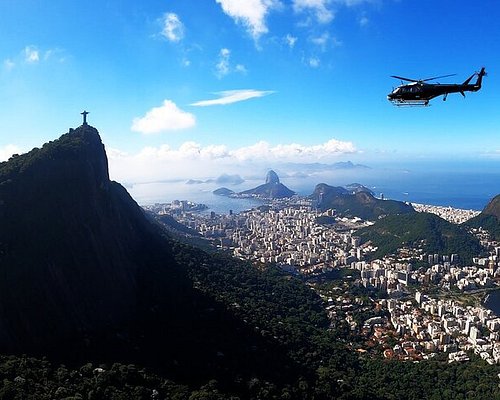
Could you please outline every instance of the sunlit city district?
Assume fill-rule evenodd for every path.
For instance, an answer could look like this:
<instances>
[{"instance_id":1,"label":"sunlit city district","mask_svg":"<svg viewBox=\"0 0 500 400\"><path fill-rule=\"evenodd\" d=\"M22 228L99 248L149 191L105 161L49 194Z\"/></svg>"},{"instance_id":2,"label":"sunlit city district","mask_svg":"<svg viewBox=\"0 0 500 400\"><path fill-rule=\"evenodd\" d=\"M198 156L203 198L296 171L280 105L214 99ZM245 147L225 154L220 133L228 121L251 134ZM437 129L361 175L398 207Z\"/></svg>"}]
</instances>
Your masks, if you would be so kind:
<instances>
[{"instance_id":1,"label":"sunlit city district","mask_svg":"<svg viewBox=\"0 0 500 400\"><path fill-rule=\"evenodd\" d=\"M472 350L490 364L500 363L500 318L477 302L471 302L467 295L487 292L497 288L500 276L500 243L491 240L485 231L475 229L474 233L488 250L489 257L475 257L470 265L459 267L457 254L425 254L421 248L401 248L397 255L387 255L380 259L368 261L369 255L378 249L369 243L364 243L352 233L358 229L374 223L356 218L337 217L332 209L321 214L310 199L296 197L272 201L269 205L237 213L219 214L202 212L206 206L186 201L168 203L144 207L157 214L170 214L179 222L197 232L221 249L232 252L236 257L260 264L273 263L291 274L303 276L322 297L333 326L337 323L340 315L348 324L352 332L365 336L369 347L378 344L385 357L409 360L429 359L441 352L447 353L449 362L470 360L466 352ZM353 283L381 294L369 298L368 302L337 287L326 291L314 284L314 278L324 276L336 269L351 269L359 271L359 277ZM416 211L433 213L455 224L460 224L477 215L479 211L419 204L412 204ZM368 318L361 326L352 319L352 310L381 308L387 311L387 317ZM318 217L329 217L335 223L325 225L318 223ZM420 261L417 269L411 263L416 260ZM452 299L447 294L463 294ZM367 351L363 347L357 351Z\"/></svg>"}]
</instances>

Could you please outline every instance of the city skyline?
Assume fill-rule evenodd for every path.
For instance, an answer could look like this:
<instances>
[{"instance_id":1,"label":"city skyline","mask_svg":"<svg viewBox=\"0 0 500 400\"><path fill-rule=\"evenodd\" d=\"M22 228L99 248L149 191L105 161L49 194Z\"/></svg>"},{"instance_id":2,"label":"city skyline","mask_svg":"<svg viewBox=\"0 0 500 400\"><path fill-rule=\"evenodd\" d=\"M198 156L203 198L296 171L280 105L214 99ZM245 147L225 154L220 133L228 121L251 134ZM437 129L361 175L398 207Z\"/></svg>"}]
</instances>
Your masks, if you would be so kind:
<instances>
[{"instance_id":1,"label":"city skyline","mask_svg":"<svg viewBox=\"0 0 500 400\"><path fill-rule=\"evenodd\" d=\"M164 1L151 4L132 2L52 2L46 5L34 0L1 3L0 86L1 121L0 160L6 160L11 154L28 151L82 123L80 113L86 108L89 124L98 128L108 153L112 178L134 183L175 178L181 169L190 169L193 177L211 177L226 173L248 173L250 164L271 168L284 163L331 163L350 160L356 163L382 164L464 160L496 166L500 161L497 106L499 83L494 70L500 58L493 50L500 35L496 22L500 7L495 1L482 2L480 7L471 2L422 2L371 0L254 0ZM400 82L389 75L423 78L452 73L458 75L443 79L441 83L461 82L484 65L489 73L480 92L449 96L446 102L434 99L431 107L403 109L392 106L385 97Z\"/></svg>"}]
</instances>

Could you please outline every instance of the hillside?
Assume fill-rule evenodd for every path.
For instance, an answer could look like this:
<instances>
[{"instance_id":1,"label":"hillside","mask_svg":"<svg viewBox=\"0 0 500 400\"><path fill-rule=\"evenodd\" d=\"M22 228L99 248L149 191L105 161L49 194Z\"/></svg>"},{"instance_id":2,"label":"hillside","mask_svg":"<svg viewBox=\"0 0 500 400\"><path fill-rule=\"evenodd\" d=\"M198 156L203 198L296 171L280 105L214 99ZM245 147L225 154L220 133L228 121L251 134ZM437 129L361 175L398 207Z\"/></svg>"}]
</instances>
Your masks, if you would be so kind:
<instances>
[{"instance_id":1,"label":"hillside","mask_svg":"<svg viewBox=\"0 0 500 400\"><path fill-rule=\"evenodd\" d=\"M464 225L476 228L481 227L489 231L492 236L495 240L500 241L500 195L498 195L489 202L481 213L477 216L469 220Z\"/></svg>"},{"instance_id":2,"label":"hillside","mask_svg":"<svg viewBox=\"0 0 500 400\"><path fill-rule=\"evenodd\" d=\"M107 360L137 363L158 369L171 378L190 384L216 378L228 385L238 380L240 386L252 378L292 384L304 368L297 363L296 346L310 346L310 332L321 332L327 321L319 298L299 281L272 270L262 272L242 262L220 258L174 240L158 225L151 222L122 186L109 180L106 154L97 129L84 125L52 142L0 165L0 352L45 356L68 363Z\"/></svg>"},{"instance_id":3,"label":"hillside","mask_svg":"<svg viewBox=\"0 0 500 400\"><path fill-rule=\"evenodd\" d=\"M376 198L370 193L363 190L353 194L343 187L333 187L323 183L317 185L313 193L310 197L317 201L318 207L322 210L335 209L340 215L354 217L358 217L368 220L374 220L389 215L411 213L415 212L412 206L402 202L390 200L381 200Z\"/></svg>"},{"instance_id":4,"label":"hillside","mask_svg":"<svg viewBox=\"0 0 500 400\"><path fill-rule=\"evenodd\" d=\"M453 224L433 214L425 213L411 213L407 214L389 216L377 221L374 225L358 230L356 234L360 236L364 242L371 241L379 248L373 257L381 257L386 254L393 253L403 245L414 246L421 246L428 254L450 255L454 253L458 254L460 264L469 263L473 256L477 256L481 251L481 247L478 241L462 227Z\"/></svg>"},{"instance_id":5,"label":"hillside","mask_svg":"<svg viewBox=\"0 0 500 400\"><path fill-rule=\"evenodd\" d=\"M117 329L133 320L140 307L146 302L159 303L156 292L162 287L166 294L161 300L176 303L183 309L184 294L191 284L176 265L170 252L161 244L157 229L146 220L142 211L121 185L109 180L106 154L97 131L89 126L82 126L56 140L0 165L0 263L2 270L0 289L2 327L0 331L0 348L15 350L44 350L59 352L66 343L79 343L110 328ZM156 267L159 262L165 266L160 275ZM154 280L156 289L147 287Z\"/></svg>"}]
</instances>

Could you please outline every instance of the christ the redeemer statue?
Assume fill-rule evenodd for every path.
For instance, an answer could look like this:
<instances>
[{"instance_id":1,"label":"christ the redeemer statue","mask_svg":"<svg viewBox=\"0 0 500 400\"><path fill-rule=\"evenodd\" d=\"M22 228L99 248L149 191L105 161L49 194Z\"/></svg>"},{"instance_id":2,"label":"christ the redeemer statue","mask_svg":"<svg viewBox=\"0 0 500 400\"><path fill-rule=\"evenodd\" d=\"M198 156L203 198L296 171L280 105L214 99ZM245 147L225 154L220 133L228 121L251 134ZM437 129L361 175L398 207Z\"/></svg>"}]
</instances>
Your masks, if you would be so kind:
<instances>
[{"instance_id":1,"label":"christ the redeemer statue","mask_svg":"<svg viewBox=\"0 0 500 400\"><path fill-rule=\"evenodd\" d=\"M89 113L90 112L84 111L80 114L83 115L83 125L87 125L87 116Z\"/></svg>"}]
</instances>

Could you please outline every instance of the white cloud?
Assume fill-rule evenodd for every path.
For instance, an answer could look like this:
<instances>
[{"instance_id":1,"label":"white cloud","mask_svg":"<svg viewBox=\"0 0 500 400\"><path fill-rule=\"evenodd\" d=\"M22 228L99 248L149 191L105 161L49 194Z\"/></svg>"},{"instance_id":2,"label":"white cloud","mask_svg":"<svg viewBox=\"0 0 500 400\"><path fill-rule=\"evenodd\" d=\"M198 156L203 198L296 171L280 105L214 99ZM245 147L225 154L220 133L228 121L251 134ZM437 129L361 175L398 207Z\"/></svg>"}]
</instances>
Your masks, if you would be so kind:
<instances>
[{"instance_id":1,"label":"white cloud","mask_svg":"<svg viewBox=\"0 0 500 400\"><path fill-rule=\"evenodd\" d=\"M324 32L323 34L319 36L313 37L309 40L314 44L317 45L323 52L327 50L330 46L333 47L337 47L342 45L342 42L335 38L330 36L329 32Z\"/></svg>"},{"instance_id":2,"label":"white cloud","mask_svg":"<svg viewBox=\"0 0 500 400\"><path fill-rule=\"evenodd\" d=\"M245 66L241 64L237 64L235 67L235 71L240 73L245 74L248 72Z\"/></svg>"},{"instance_id":3,"label":"white cloud","mask_svg":"<svg viewBox=\"0 0 500 400\"><path fill-rule=\"evenodd\" d=\"M355 153L356 150L352 142L346 142L332 139L327 142L319 145L307 146L294 143L292 144L282 144L275 146L271 146L268 142L262 141L251 146L238 149L232 152L232 156L238 160L259 160L274 161L278 160L283 162L292 161L311 161L330 157L348 153Z\"/></svg>"},{"instance_id":4,"label":"white cloud","mask_svg":"<svg viewBox=\"0 0 500 400\"><path fill-rule=\"evenodd\" d=\"M361 27L364 27L368 25L370 21L369 20L366 16L361 16L363 17L359 18L358 22Z\"/></svg>"},{"instance_id":5,"label":"white cloud","mask_svg":"<svg viewBox=\"0 0 500 400\"><path fill-rule=\"evenodd\" d=\"M39 51L35 46L29 45L31 46L26 46L24 50L24 58L26 62L31 63L36 63L40 60L40 56Z\"/></svg>"},{"instance_id":6,"label":"white cloud","mask_svg":"<svg viewBox=\"0 0 500 400\"><path fill-rule=\"evenodd\" d=\"M5 70L10 71L16 66L15 62L10 59L6 59L5 61L4 59L3 65Z\"/></svg>"},{"instance_id":7,"label":"white cloud","mask_svg":"<svg viewBox=\"0 0 500 400\"><path fill-rule=\"evenodd\" d=\"M28 64L34 65L36 64L48 62L57 62L62 63L67 60L67 55L65 50L59 48L55 48L44 50L40 49L36 46L32 45L28 45L23 49L13 58L8 58L4 60L3 65L4 69L9 71L19 65Z\"/></svg>"},{"instance_id":8,"label":"white cloud","mask_svg":"<svg viewBox=\"0 0 500 400\"><path fill-rule=\"evenodd\" d=\"M324 50L330 38L329 34L330 33L326 32L321 35L322 36L311 38L311 42L322 48Z\"/></svg>"},{"instance_id":9,"label":"white cloud","mask_svg":"<svg viewBox=\"0 0 500 400\"><path fill-rule=\"evenodd\" d=\"M334 11L330 8L331 0L293 0L293 10L297 13L304 13L302 12L313 14L317 21L318 22L324 24L331 22L334 18Z\"/></svg>"},{"instance_id":10,"label":"white cloud","mask_svg":"<svg viewBox=\"0 0 500 400\"><path fill-rule=\"evenodd\" d=\"M0 162L3 161L7 161L12 155L17 154L21 154L21 149L17 146L12 144L8 144L8 145L1 147L0 148Z\"/></svg>"},{"instance_id":11,"label":"white cloud","mask_svg":"<svg viewBox=\"0 0 500 400\"><path fill-rule=\"evenodd\" d=\"M144 134L149 134L162 132L166 131L186 129L193 127L196 123L194 115L179 109L175 103L169 100L164 100L163 105L159 107L152 108L146 115L140 118L134 118L131 129Z\"/></svg>"},{"instance_id":12,"label":"white cloud","mask_svg":"<svg viewBox=\"0 0 500 400\"><path fill-rule=\"evenodd\" d=\"M220 51L219 56L219 60L216 65L216 73L218 77L222 77L228 74L229 72L229 68L230 50L226 48L222 48Z\"/></svg>"},{"instance_id":13,"label":"white cloud","mask_svg":"<svg viewBox=\"0 0 500 400\"><path fill-rule=\"evenodd\" d=\"M127 154L114 149L107 150L112 178L127 184L189 179L194 178L201 179L217 176L223 173L236 173L248 175L249 171L255 171L254 167L261 166L277 165L288 162L299 163L306 163L322 161L328 162L337 160L340 155L358 153L352 142L342 141L331 139L325 143L308 146L295 143L274 145L261 141L249 146L231 149L224 145L203 145L191 141L183 143L176 149L166 145L155 147L146 147L136 154Z\"/></svg>"},{"instance_id":14,"label":"white cloud","mask_svg":"<svg viewBox=\"0 0 500 400\"><path fill-rule=\"evenodd\" d=\"M231 51L226 48L222 48L219 53L219 57L215 67L215 72L216 76L220 79L225 76L232 72L236 72L246 74L247 70L245 66L241 64L237 64L237 65L233 67L230 60L231 56Z\"/></svg>"},{"instance_id":15,"label":"white cloud","mask_svg":"<svg viewBox=\"0 0 500 400\"><path fill-rule=\"evenodd\" d=\"M295 13L299 14L304 13L313 18L320 24L329 24L335 17L335 10L341 7L352 7L361 5L365 3L375 3L380 0L292 0L293 9ZM359 20L360 25L363 26L368 22L368 18L364 17ZM311 20L309 19L305 25L311 25Z\"/></svg>"},{"instance_id":16,"label":"white cloud","mask_svg":"<svg viewBox=\"0 0 500 400\"><path fill-rule=\"evenodd\" d=\"M223 11L237 22L245 26L248 32L253 38L254 40L258 40L262 35L267 33L268 30L265 19L270 10L281 7L281 2L278 0L216 0L217 3L221 5Z\"/></svg>"},{"instance_id":17,"label":"white cloud","mask_svg":"<svg viewBox=\"0 0 500 400\"><path fill-rule=\"evenodd\" d=\"M178 42L183 39L184 35L184 26L177 14L173 13L165 13L163 16L161 21L163 26L162 28L161 35L171 42Z\"/></svg>"},{"instance_id":18,"label":"white cloud","mask_svg":"<svg viewBox=\"0 0 500 400\"><path fill-rule=\"evenodd\" d=\"M284 37L284 41L290 48L294 48L295 45L298 39L298 38L291 35L292 34L288 34Z\"/></svg>"},{"instance_id":19,"label":"white cloud","mask_svg":"<svg viewBox=\"0 0 500 400\"><path fill-rule=\"evenodd\" d=\"M316 57L312 57L308 59L308 65L313 68L318 68L320 65L320 59Z\"/></svg>"},{"instance_id":20,"label":"white cloud","mask_svg":"<svg viewBox=\"0 0 500 400\"><path fill-rule=\"evenodd\" d=\"M215 94L219 95L219 98L210 100L204 100L196 102L191 104L191 106L200 106L225 105L260 97L266 96L270 94L274 93L274 91L262 91L251 89L246 90L234 90L218 92Z\"/></svg>"},{"instance_id":21,"label":"white cloud","mask_svg":"<svg viewBox=\"0 0 500 400\"><path fill-rule=\"evenodd\" d=\"M55 49L50 49L45 51L43 55L43 60L46 61L51 60L49 59L54 59L58 62L62 63L66 61L67 57L64 50L57 48L53 48Z\"/></svg>"},{"instance_id":22,"label":"white cloud","mask_svg":"<svg viewBox=\"0 0 500 400\"><path fill-rule=\"evenodd\" d=\"M352 6L356 6L365 3L375 3L380 0L334 0L335 2L336 3L350 7Z\"/></svg>"}]
</instances>

